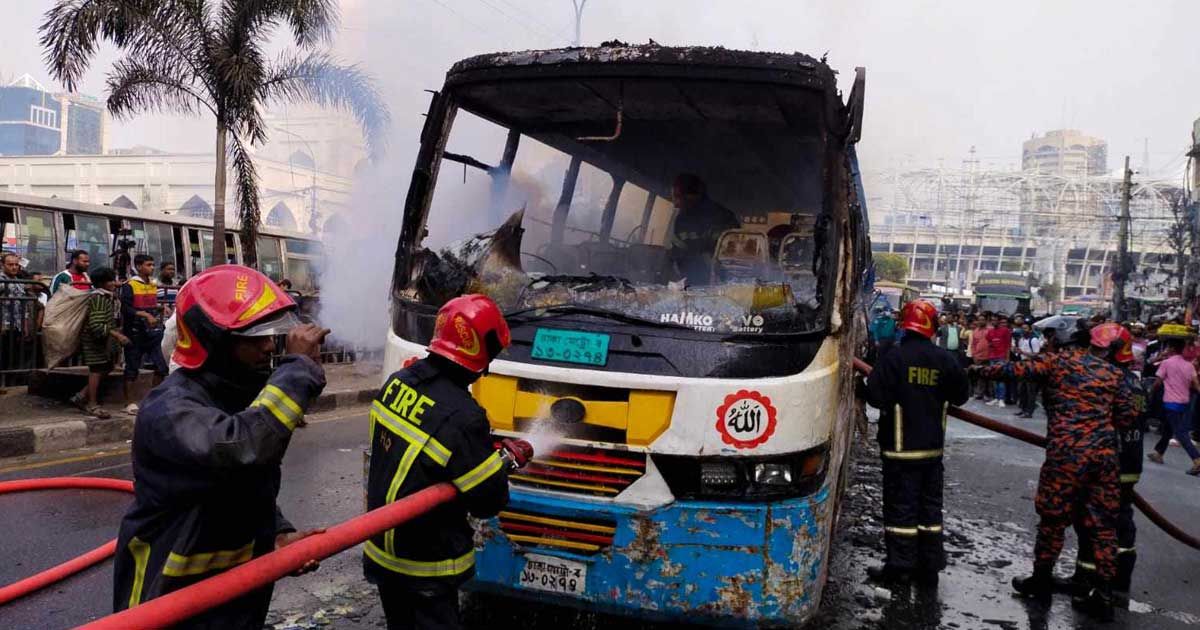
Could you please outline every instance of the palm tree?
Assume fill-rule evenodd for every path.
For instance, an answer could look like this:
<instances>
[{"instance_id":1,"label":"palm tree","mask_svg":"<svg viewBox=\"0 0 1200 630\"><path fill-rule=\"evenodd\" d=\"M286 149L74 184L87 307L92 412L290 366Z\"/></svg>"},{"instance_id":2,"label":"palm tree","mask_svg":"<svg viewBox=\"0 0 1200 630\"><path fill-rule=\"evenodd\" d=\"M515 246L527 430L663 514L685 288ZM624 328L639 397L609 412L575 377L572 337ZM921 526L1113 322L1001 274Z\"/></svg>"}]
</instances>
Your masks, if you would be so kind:
<instances>
[{"instance_id":1,"label":"palm tree","mask_svg":"<svg viewBox=\"0 0 1200 630\"><path fill-rule=\"evenodd\" d=\"M338 19L334 0L58 0L40 26L41 41L51 73L70 91L74 91L101 41L109 41L124 52L107 76L107 109L115 118L127 118L144 111L213 115L216 124L215 145L216 154L213 261L225 261L225 204L227 159L232 165L246 263L256 265L255 236L260 221L257 176L249 147L266 141L267 129L261 112L271 103L308 103L351 111L362 129L372 158L380 157L389 115L370 77L356 66L343 65L318 48L330 44ZM280 25L288 27L296 47L271 59L263 48Z\"/></svg>"}]
</instances>

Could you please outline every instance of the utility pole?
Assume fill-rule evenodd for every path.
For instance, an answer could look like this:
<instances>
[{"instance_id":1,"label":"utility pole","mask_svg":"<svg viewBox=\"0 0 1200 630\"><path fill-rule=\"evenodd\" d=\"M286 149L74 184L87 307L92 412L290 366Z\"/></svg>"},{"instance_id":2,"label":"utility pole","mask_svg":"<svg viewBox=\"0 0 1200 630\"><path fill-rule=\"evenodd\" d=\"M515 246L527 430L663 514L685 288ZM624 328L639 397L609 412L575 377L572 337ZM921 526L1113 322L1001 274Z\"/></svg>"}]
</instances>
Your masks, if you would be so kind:
<instances>
[{"instance_id":1,"label":"utility pole","mask_svg":"<svg viewBox=\"0 0 1200 630\"><path fill-rule=\"evenodd\" d=\"M575 13L575 35L573 45L577 47L582 46L581 31L581 25L583 12L588 0L572 0Z\"/></svg>"},{"instance_id":2,"label":"utility pole","mask_svg":"<svg viewBox=\"0 0 1200 630\"><path fill-rule=\"evenodd\" d=\"M1124 321L1125 309L1125 284L1131 270L1129 264L1130 206L1132 191L1132 171L1129 165L1131 159L1127 155L1125 159L1120 211L1118 239L1118 256L1113 275L1114 283L1113 302L1112 309L1113 319L1118 322Z\"/></svg>"},{"instance_id":3,"label":"utility pole","mask_svg":"<svg viewBox=\"0 0 1200 630\"><path fill-rule=\"evenodd\" d=\"M1200 282L1200 124L1197 124L1192 137L1192 145L1187 155L1190 159L1192 172L1187 175L1192 178L1189 198L1184 201L1187 205L1187 222L1190 232L1190 255L1185 275L1185 280L1182 295L1186 312L1186 322L1189 326L1196 315L1197 286Z\"/></svg>"}]
</instances>

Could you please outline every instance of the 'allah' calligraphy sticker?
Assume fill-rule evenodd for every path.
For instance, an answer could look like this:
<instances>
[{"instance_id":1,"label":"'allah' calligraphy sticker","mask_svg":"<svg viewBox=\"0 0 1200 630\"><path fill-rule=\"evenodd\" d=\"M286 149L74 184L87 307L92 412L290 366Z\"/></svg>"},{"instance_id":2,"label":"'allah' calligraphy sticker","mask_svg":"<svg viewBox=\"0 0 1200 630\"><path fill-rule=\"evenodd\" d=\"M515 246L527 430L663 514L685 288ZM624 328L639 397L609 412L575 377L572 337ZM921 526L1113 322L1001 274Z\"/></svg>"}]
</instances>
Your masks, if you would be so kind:
<instances>
[{"instance_id":1,"label":"'allah' calligraphy sticker","mask_svg":"<svg viewBox=\"0 0 1200 630\"><path fill-rule=\"evenodd\" d=\"M741 390L726 397L723 404L717 410L717 422L716 427L725 443L740 449L753 448L765 443L774 433L777 425L777 413L769 398L756 391Z\"/></svg>"}]
</instances>

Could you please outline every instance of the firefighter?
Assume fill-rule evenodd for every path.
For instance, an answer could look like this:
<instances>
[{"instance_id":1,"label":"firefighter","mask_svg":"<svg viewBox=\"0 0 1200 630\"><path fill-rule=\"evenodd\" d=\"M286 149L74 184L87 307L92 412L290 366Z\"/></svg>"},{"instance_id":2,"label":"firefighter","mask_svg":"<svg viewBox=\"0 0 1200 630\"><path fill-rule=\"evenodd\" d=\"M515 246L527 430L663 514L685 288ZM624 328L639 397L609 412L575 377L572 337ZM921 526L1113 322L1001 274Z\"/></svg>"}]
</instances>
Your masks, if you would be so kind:
<instances>
[{"instance_id":1,"label":"firefighter","mask_svg":"<svg viewBox=\"0 0 1200 630\"><path fill-rule=\"evenodd\" d=\"M119 611L195 583L315 532L297 533L275 504L281 481L281 462L297 422L325 385L325 375L319 360L319 345L329 330L299 323L294 302L262 273L244 266L221 264L198 275L177 294L179 338L172 358L181 367L148 394L135 420L132 455L135 499L120 526L114 572L114 610ZM182 627L226 630L263 627L273 588L268 585L182 623ZM270 367L276 335L287 334L286 354L273 372Z\"/></svg>"},{"instance_id":2,"label":"firefighter","mask_svg":"<svg viewBox=\"0 0 1200 630\"><path fill-rule=\"evenodd\" d=\"M1136 416L1124 421L1114 418L1114 422L1124 428L1117 430L1119 475L1119 508L1116 518L1117 551L1116 560L1116 577L1112 585L1114 604L1124 608L1128 607L1131 578L1136 560L1136 527L1133 516L1133 493L1142 471L1143 436L1146 429L1147 395L1139 377L1132 369L1135 359L1132 347L1132 335L1123 327L1113 322L1096 326L1092 333L1101 337L1100 344L1107 340L1111 348L1110 360L1120 369L1127 388L1133 394L1132 403L1126 411L1133 412ZM1079 541L1075 573L1069 583L1059 585L1074 594L1087 593L1087 588L1095 579L1096 565L1088 534L1089 521L1081 516L1087 513L1081 510L1076 516L1075 529Z\"/></svg>"},{"instance_id":3,"label":"firefighter","mask_svg":"<svg viewBox=\"0 0 1200 630\"><path fill-rule=\"evenodd\" d=\"M867 570L873 580L884 582L904 581L914 577L923 583L936 584L939 572L945 567L942 524L943 488L943 453L947 406L963 404L969 397L969 387L965 373L953 354L934 345L931 340L937 329L937 310L926 301L911 301L902 308L900 328L906 332L897 346L881 357L867 381L865 391L867 402L880 409L878 436L882 459L883 483L883 514L887 555L885 564Z\"/></svg>"},{"instance_id":4,"label":"firefighter","mask_svg":"<svg viewBox=\"0 0 1200 630\"><path fill-rule=\"evenodd\" d=\"M1108 362L1109 341L1102 332L1095 335L1080 327L1070 335L1071 344L1054 353L1019 362L1003 362L977 368L982 377L994 379L1009 378L1036 380L1043 388L1048 421L1046 456L1041 469L1035 505L1040 518L1034 550L1033 575L1012 580L1016 593L1048 605L1055 589L1053 569L1063 546L1066 527L1072 524L1078 512L1087 523L1088 539L1094 550L1096 571L1091 584L1072 601L1075 606L1100 620L1107 620L1113 617L1111 587L1116 574L1117 545L1115 523L1119 504L1117 442L1114 418L1123 423L1134 416L1132 395L1120 370ZM1068 331L1060 329L1055 335L1065 336Z\"/></svg>"},{"instance_id":5,"label":"firefighter","mask_svg":"<svg viewBox=\"0 0 1200 630\"><path fill-rule=\"evenodd\" d=\"M364 547L364 571L368 580L377 586L389 628L459 628L458 587L474 575L474 534L467 517L487 518L495 515L508 503L508 469L523 466L533 453L527 443L506 440L499 453L494 446L485 411L471 397L468 387L485 373L491 361L510 344L510 331L496 303L483 295L466 295L449 300L438 312L428 356L389 376L371 406L371 454L367 489L368 509L375 509L440 482L451 482L461 492L459 499L369 540Z\"/></svg>"}]
</instances>

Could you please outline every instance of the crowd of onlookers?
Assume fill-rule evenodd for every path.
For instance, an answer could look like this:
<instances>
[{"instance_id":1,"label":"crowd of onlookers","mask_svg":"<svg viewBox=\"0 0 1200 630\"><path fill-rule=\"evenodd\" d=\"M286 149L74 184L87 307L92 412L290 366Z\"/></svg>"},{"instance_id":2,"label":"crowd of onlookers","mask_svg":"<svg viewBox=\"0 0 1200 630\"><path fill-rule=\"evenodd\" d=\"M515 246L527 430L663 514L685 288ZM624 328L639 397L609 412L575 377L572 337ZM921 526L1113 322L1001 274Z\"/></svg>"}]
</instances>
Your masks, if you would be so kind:
<instances>
[{"instance_id":1,"label":"crowd of onlookers","mask_svg":"<svg viewBox=\"0 0 1200 630\"><path fill-rule=\"evenodd\" d=\"M92 268L89 254L82 249L70 252L68 265L48 281L42 274L26 272L21 265L22 259L14 253L3 253L3 272L0 276L0 312L3 316L3 338L0 342L0 350L5 356L0 362L0 370L16 371L39 367L41 360L38 335L45 321L46 309L57 295L71 293L75 299L86 300L85 312L78 330L79 358L89 371L88 385L72 398L71 402L91 415L107 419L110 414L99 406L98 394L100 381L120 363L124 365L125 385L125 411L136 415L137 405L132 394L132 385L143 366L152 367L157 381L167 374L167 365L160 347L164 321L170 314L181 281L172 262L157 265L151 256L140 254L132 257L131 268L122 273L108 267ZM63 293L67 286L76 291Z\"/></svg>"},{"instance_id":2,"label":"crowd of onlookers","mask_svg":"<svg viewBox=\"0 0 1200 630\"><path fill-rule=\"evenodd\" d=\"M1133 369L1142 379L1149 394L1147 417L1158 424L1161 436L1148 459L1161 464L1169 444L1178 443L1193 461L1192 474L1200 474L1200 450L1195 445L1197 438L1192 428L1200 426L1196 416L1200 409L1200 380L1196 376L1200 369L1200 337L1179 335L1175 330L1187 330L1180 314L1173 319L1160 319L1150 323L1128 322L1123 324L1132 337ZM1017 314L985 312L944 312L940 314L938 332L934 339L936 345L955 354L963 367L994 362L1031 360L1043 351L1044 340L1033 319ZM972 376L972 393L975 399L997 408L1015 406L1019 417L1032 418L1039 402L1038 384L1033 381L993 381ZM877 353L886 352L899 338L895 312L884 309L876 312L870 324L870 333ZM1109 320L1105 314L1091 316L1089 324L1094 325ZM1159 336L1160 326L1171 326L1172 335Z\"/></svg>"}]
</instances>

